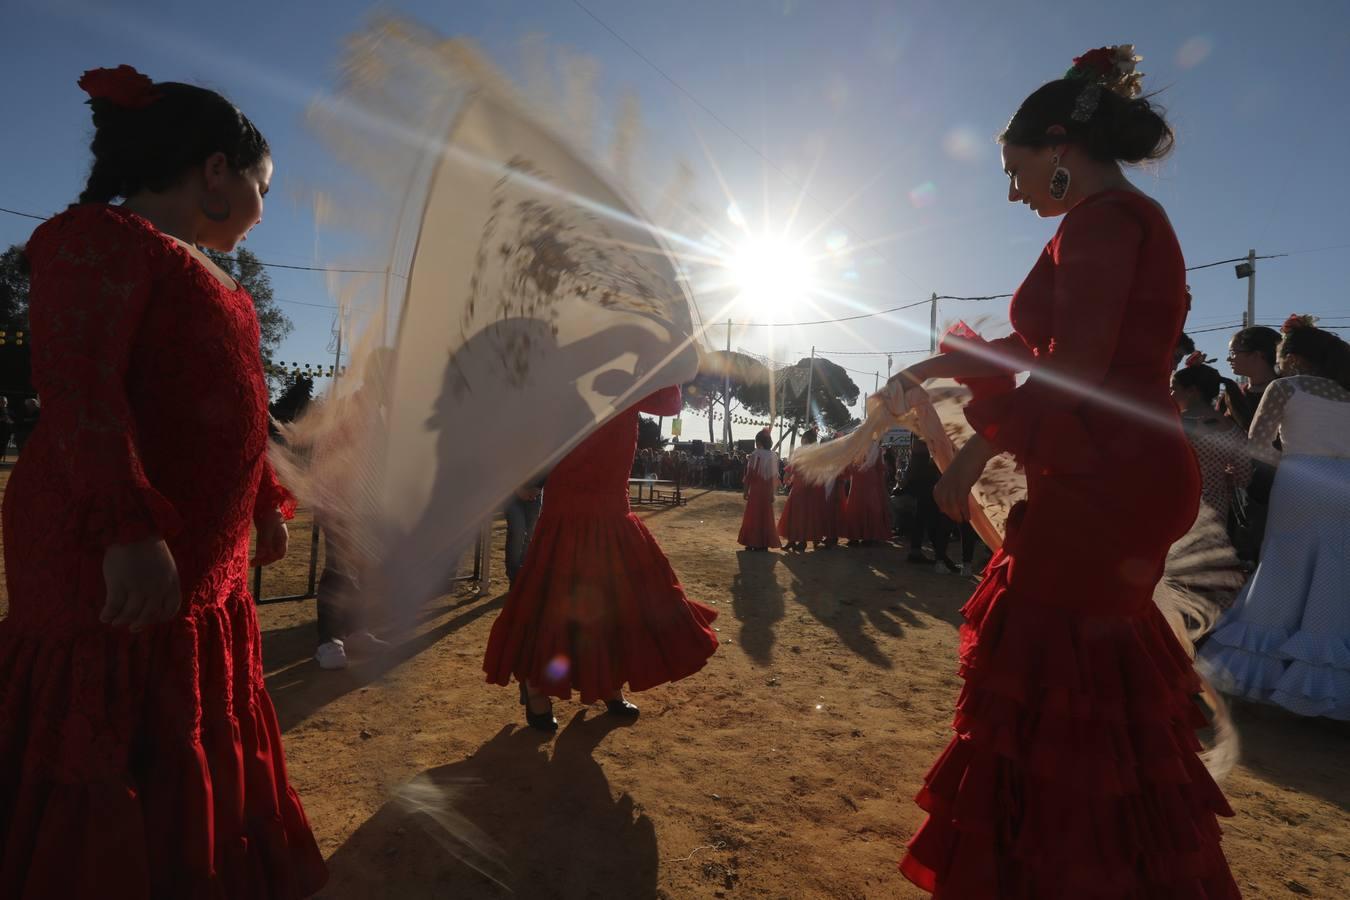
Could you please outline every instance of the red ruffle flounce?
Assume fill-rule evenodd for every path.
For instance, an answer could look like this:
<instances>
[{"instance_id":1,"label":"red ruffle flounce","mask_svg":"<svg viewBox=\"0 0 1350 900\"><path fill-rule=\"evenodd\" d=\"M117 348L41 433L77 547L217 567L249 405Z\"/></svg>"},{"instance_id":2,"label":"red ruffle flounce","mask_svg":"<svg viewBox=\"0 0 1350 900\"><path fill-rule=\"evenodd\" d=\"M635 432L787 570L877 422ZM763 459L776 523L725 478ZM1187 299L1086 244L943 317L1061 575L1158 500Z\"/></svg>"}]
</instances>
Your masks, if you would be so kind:
<instances>
[{"instance_id":1,"label":"red ruffle flounce","mask_svg":"<svg viewBox=\"0 0 1350 900\"><path fill-rule=\"evenodd\" d=\"M637 517L625 512L626 500L618 500L612 510L608 500L575 499L556 491L547 498L521 570L490 635L483 665L488 682L499 684L526 680L550 695L566 699L576 690L585 704L611 698L625 683L635 692L689 676L702 668L720 644L711 626L717 612L687 598L676 575L654 538Z\"/></svg>"},{"instance_id":2,"label":"red ruffle flounce","mask_svg":"<svg viewBox=\"0 0 1350 900\"><path fill-rule=\"evenodd\" d=\"M276 713L262 685L259 637L251 599L240 590L219 606L201 607L139 635L100 626L57 635L20 630L12 619L0 623L0 898L76 897L213 900L287 900L311 895L326 882L326 870L299 801L288 785Z\"/></svg>"},{"instance_id":3,"label":"red ruffle flounce","mask_svg":"<svg viewBox=\"0 0 1350 900\"><path fill-rule=\"evenodd\" d=\"M790 542L822 541L829 531L826 489L823 484L812 484L803 479L795 479L777 526L779 535Z\"/></svg>"},{"instance_id":4,"label":"red ruffle flounce","mask_svg":"<svg viewBox=\"0 0 1350 900\"><path fill-rule=\"evenodd\" d=\"M776 549L781 547L774 519L775 484L776 480L752 476L749 479L749 493L737 542L746 547L763 547Z\"/></svg>"},{"instance_id":5,"label":"red ruffle flounce","mask_svg":"<svg viewBox=\"0 0 1350 900\"><path fill-rule=\"evenodd\" d=\"M961 673L966 682L958 702L952 742L932 767L916 800L930 816L911 841L900 867L906 877L938 898L1133 898L1235 898L1239 896L1221 849L1217 816L1233 813L1200 760L1195 730L1206 723L1191 699L1200 686L1190 661L1153 603L1133 615L1098 616L1041 605L1007 588L1012 559L1000 550L963 613L968 621L961 632Z\"/></svg>"},{"instance_id":6,"label":"red ruffle flounce","mask_svg":"<svg viewBox=\"0 0 1350 900\"><path fill-rule=\"evenodd\" d=\"M853 473L849 493L843 509L840 536L849 540L883 542L889 542L893 535L888 501L881 479L882 468L876 465L857 470Z\"/></svg>"}]
</instances>

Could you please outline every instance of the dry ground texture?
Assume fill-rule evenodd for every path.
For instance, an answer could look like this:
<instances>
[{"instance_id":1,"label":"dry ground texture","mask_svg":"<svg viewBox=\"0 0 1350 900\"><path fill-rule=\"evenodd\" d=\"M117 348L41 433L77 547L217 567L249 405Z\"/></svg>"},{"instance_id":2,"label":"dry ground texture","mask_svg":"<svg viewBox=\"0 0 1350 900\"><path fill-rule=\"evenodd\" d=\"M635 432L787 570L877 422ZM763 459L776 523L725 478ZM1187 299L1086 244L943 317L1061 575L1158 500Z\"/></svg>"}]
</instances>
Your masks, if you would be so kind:
<instances>
[{"instance_id":1,"label":"dry ground texture","mask_svg":"<svg viewBox=\"0 0 1350 900\"><path fill-rule=\"evenodd\" d=\"M896 547L842 549L798 555L738 553L739 494L704 491L683 507L641 511L692 596L715 606L723 645L704 671L684 681L632 697L643 710L636 724L617 724L598 707L558 703L560 732L551 739L525 728L514 691L484 684L479 666L488 631L505 597L501 523L493 530L493 577L482 597L466 588L427 605L416 633L382 658L359 661L344 672L324 672L314 664L313 601L261 606L268 685L284 729L290 772L331 868L328 900L376 898L904 898L920 896L894 870L903 844L921 819L910 799L945 741L958 682L954 674L959 609L973 582L907 565ZM1241 704L1236 711L1243 738L1243 763L1224 785L1238 815L1226 825L1226 850L1245 896L1350 897L1350 730L1338 723L1298 718L1273 709ZM264 596L305 589L309 527L303 515L293 528L292 553L264 582ZM391 790L419 775L453 801L446 827L391 800ZM496 856L469 850L459 838L476 830Z\"/></svg>"}]
</instances>

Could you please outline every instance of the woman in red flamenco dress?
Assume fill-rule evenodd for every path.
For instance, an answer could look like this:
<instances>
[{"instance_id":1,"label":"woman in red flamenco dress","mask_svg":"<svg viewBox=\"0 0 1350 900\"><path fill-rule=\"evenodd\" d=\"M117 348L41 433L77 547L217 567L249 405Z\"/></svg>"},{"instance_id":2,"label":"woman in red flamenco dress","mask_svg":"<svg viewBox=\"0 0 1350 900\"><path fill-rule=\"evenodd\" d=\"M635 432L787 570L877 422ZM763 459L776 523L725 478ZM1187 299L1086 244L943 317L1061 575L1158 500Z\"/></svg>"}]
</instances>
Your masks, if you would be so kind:
<instances>
[{"instance_id":1,"label":"woman in red flamenco dress","mask_svg":"<svg viewBox=\"0 0 1350 900\"><path fill-rule=\"evenodd\" d=\"M804 551L809 540L817 549L825 539L829 528L827 517L827 490L825 485L813 483L806 479L794 478L791 462L787 469L788 479L791 486L786 503L777 523L778 533L785 539L787 550ZM811 427L802 436L802 448L816 445L818 430Z\"/></svg>"},{"instance_id":2,"label":"woman in red flamenco dress","mask_svg":"<svg viewBox=\"0 0 1350 900\"><path fill-rule=\"evenodd\" d=\"M774 505L779 479L778 456L772 449L772 438L767 428L756 434L757 449L747 458L744 480L746 505L737 542L751 550L764 551L771 547L778 550L781 546L774 518Z\"/></svg>"},{"instance_id":3,"label":"woman in red flamenco dress","mask_svg":"<svg viewBox=\"0 0 1350 900\"><path fill-rule=\"evenodd\" d=\"M30 242L33 380L43 399L44 415L13 472L2 503L9 614L0 624L0 898L298 898L319 890L327 874L298 799L288 784L278 724L263 681L260 635L247 585L250 523L257 525L259 564L284 556L292 499L276 481L267 462L267 387L259 351L259 328L251 297L195 248L198 244L228 252L259 219L272 168L266 143L249 121L217 93L178 83L153 83L127 67L85 74L95 125L93 171L79 204L37 228Z\"/></svg>"},{"instance_id":4,"label":"woman in red flamenco dress","mask_svg":"<svg viewBox=\"0 0 1350 900\"><path fill-rule=\"evenodd\" d=\"M1199 677L1152 598L1169 548L1196 519L1201 480L1168 390L1172 350L1187 313L1182 252L1163 209L1128 183L1119 165L1159 157L1171 146L1171 129L1139 91L1132 47L1096 50L1026 99L1001 138L1011 201L1026 203L1041 216L1065 219L1010 303L1014 334L986 345L968 339L898 375L896 388L912 388L931 376L966 379L974 395L966 414L977 434L960 451L935 490L935 500L954 521L965 518L970 491L992 454L1009 451L1025 467L1029 495L1010 518L1005 542L965 609L959 665L966 684L958 700L952 742L928 774L917 801L929 814L900 865L903 875L940 898L1231 898L1239 896L1221 849L1217 816L1233 814L1201 760L1195 730L1205 722L1191 698L1200 690ZM1012 372L1030 369L1030 379L1014 389Z\"/></svg>"},{"instance_id":5,"label":"woman in red flamenco dress","mask_svg":"<svg viewBox=\"0 0 1350 900\"><path fill-rule=\"evenodd\" d=\"M567 699L575 689L586 704L604 700L610 714L634 718L639 710L623 697L623 684L635 692L682 679L700 670L720 644L711 626L717 612L688 598L656 540L629 508L628 479L637 445L638 414L677 415L683 402L678 387L664 388L610 420L574 448L547 476L542 509L522 566L490 634L483 666L489 682L506 686L513 677L519 682L528 725L546 731L557 730L550 697Z\"/></svg>"},{"instance_id":6,"label":"woman in red flamenco dress","mask_svg":"<svg viewBox=\"0 0 1350 900\"><path fill-rule=\"evenodd\" d=\"M893 535L888 498L885 487L885 463L878 446L872 448L867 458L851 470L851 486L843 505L840 535L852 545L867 543L888 543Z\"/></svg>"}]
</instances>

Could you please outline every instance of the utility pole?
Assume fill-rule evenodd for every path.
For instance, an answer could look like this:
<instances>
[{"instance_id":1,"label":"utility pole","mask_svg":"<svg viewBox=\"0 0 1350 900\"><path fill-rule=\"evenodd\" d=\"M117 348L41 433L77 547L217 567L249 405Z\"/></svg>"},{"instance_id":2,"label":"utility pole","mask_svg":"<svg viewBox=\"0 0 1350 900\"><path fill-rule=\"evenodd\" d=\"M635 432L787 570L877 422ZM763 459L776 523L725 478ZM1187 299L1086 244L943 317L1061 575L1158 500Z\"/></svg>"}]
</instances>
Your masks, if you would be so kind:
<instances>
[{"instance_id":1,"label":"utility pole","mask_svg":"<svg viewBox=\"0 0 1350 900\"><path fill-rule=\"evenodd\" d=\"M890 379L892 372L893 359L891 354L887 354L887 369L888 383Z\"/></svg>"},{"instance_id":2,"label":"utility pole","mask_svg":"<svg viewBox=\"0 0 1350 900\"><path fill-rule=\"evenodd\" d=\"M730 395L731 336L732 324L729 318L727 324L726 355L724 373L724 441L728 451L731 447L732 431L729 411Z\"/></svg>"},{"instance_id":3,"label":"utility pole","mask_svg":"<svg viewBox=\"0 0 1350 900\"><path fill-rule=\"evenodd\" d=\"M937 332L938 324L938 297L935 292L931 295L930 316L930 352L936 353L938 346Z\"/></svg>"},{"instance_id":4,"label":"utility pole","mask_svg":"<svg viewBox=\"0 0 1350 900\"><path fill-rule=\"evenodd\" d=\"M1247 314L1248 322L1254 325L1256 321L1255 308L1255 284L1256 282L1255 273L1256 254L1254 249L1250 249L1248 259L1249 274L1248 277L1248 291Z\"/></svg>"},{"instance_id":5,"label":"utility pole","mask_svg":"<svg viewBox=\"0 0 1350 900\"><path fill-rule=\"evenodd\" d=\"M808 428L813 424L813 420L811 412L811 396L813 385L815 351L815 347L812 346L809 366L808 371L808 380L805 398L805 415L806 427ZM794 444L795 442L795 427L794 429Z\"/></svg>"}]
</instances>

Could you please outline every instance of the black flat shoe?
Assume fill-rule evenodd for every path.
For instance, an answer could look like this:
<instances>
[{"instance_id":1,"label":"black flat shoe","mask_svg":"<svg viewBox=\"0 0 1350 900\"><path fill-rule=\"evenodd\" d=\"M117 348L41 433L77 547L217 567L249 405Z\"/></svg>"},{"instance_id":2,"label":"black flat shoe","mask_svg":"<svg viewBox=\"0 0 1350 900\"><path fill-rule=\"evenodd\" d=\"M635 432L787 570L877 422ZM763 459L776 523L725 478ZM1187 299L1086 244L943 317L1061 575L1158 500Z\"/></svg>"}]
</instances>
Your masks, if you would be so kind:
<instances>
[{"instance_id":1,"label":"black flat shoe","mask_svg":"<svg viewBox=\"0 0 1350 900\"><path fill-rule=\"evenodd\" d=\"M639 714L639 708L629 702L625 699L606 700L607 713L613 715L626 718L636 718Z\"/></svg>"},{"instance_id":2,"label":"black flat shoe","mask_svg":"<svg viewBox=\"0 0 1350 900\"><path fill-rule=\"evenodd\" d=\"M528 726L537 730L548 732L557 732L558 723L552 712L551 703L549 711L542 713L535 713L530 710L528 692L523 682L520 687L520 701L525 710L525 718Z\"/></svg>"}]
</instances>

